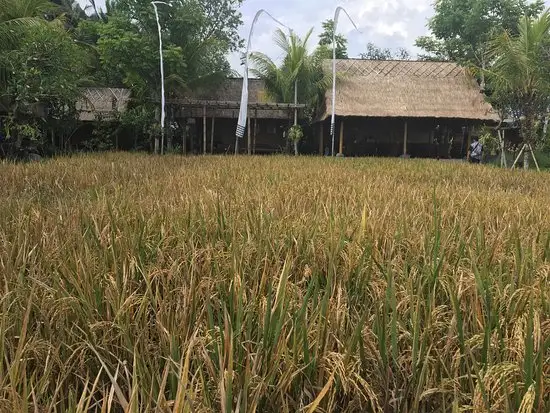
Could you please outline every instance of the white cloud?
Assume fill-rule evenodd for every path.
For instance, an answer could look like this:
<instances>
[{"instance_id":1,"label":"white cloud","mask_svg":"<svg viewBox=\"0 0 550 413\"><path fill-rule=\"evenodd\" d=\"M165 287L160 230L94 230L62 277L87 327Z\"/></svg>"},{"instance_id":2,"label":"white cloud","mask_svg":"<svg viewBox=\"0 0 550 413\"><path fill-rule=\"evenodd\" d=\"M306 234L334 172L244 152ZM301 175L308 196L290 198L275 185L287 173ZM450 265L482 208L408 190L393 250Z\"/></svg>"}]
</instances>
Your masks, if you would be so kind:
<instances>
[{"instance_id":1,"label":"white cloud","mask_svg":"<svg viewBox=\"0 0 550 413\"><path fill-rule=\"evenodd\" d=\"M243 3L242 9L244 25L241 31L241 36L246 37L255 12L260 8L264 8L272 13L276 17L302 35L311 27L315 28L314 33L310 41L312 47L316 44L321 28L322 21L333 18L335 9L339 5L343 6L359 28L360 32L356 31L347 17L341 13L338 30L348 38L348 49L350 57L357 56L366 49L367 43L372 42L382 47L396 48L404 47L414 52L414 42L417 37L425 34L427 20L432 12L431 0L342 0L338 2L333 0L304 0L300 2L293 0L281 0L274 2L267 0L248 0ZM277 57L277 50L271 39L274 28L262 20L253 40L253 50L260 50L273 58ZM232 57L230 61L238 63L238 59Z\"/></svg>"}]
</instances>

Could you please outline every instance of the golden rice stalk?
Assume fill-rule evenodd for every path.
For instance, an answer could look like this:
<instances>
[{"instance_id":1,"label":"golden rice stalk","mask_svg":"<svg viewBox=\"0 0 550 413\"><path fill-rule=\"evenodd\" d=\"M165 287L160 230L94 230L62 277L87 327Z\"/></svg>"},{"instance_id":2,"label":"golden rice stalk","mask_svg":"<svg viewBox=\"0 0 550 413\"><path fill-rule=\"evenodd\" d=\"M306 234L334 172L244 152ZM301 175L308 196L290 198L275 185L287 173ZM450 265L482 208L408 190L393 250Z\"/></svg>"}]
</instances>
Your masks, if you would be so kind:
<instances>
[{"instance_id":1,"label":"golden rice stalk","mask_svg":"<svg viewBox=\"0 0 550 413\"><path fill-rule=\"evenodd\" d=\"M529 387L529 388L522 400L518 413L532 413L533 411L536 397L536 393L535 386L534 384Z\"/></svg>"}]
</instances>

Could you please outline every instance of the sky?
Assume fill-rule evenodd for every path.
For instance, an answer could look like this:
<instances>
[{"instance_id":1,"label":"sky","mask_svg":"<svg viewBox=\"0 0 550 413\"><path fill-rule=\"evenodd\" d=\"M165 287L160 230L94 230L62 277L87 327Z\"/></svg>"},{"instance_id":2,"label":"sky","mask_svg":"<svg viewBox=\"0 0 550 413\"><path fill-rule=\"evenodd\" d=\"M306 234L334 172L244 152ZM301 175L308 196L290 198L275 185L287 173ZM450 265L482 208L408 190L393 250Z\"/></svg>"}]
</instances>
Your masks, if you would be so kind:
<instances>
[{"instance_id":1,"label":"sky","mask_svg":"<svg viewBox=\"0 0 550 413\"><path fill-rule=\"evenodd\" d=\"M405 47L414 57L419 51L413 46L416 38L430 33L425 25L433 13L433 0L244 0L241 9L243 24L240 29L241 38L247 39L254 16L258 10L265 9L277 19L302 36L313 26L314 31L309 43L312 48L317 44L322 22L333 17L337 6L343 6L359 28L358 33L343 13L340 14L338 31L348 38L348 55L355 58L366 49L367 44L371 42L380 47L394 49ZM264 14L256 26L252 40L252 51L261 51L277 61L282 57L272 40L274 32L279 26ZM233 69L242 74L239 52L228 56ZM105 0L95 0L99 7ZM78 0L85 5L88 0ZM550 0L545 3L550 7Z\"/></svg>"}]
</instances>

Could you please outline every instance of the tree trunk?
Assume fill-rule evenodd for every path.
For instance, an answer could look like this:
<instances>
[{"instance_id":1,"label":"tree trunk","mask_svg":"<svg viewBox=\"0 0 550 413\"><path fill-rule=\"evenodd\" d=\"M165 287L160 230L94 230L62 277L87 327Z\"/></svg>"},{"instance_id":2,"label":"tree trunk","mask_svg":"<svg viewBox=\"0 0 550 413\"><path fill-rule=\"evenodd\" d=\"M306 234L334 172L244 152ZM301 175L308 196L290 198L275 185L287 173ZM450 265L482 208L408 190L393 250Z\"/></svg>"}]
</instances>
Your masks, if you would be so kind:
<instances>
[{"instance_id":1,"label":"tree trunk","mask_svg":"<svg viewBox=\"0 0 550 413\"><path fill-rule=\"evenodd\" d=\"M525 111L524 117L525 116L522 127L523 142L525 146L523 164L525 170L529 169L529 160L530 150L534 142L534 138L536 134L535 125L535 118L534 111L530 110L530 106L528 106L529 109Z\"/></svg>"},{"instance_id":2,"label":"tree trunk","mask_svg":"<svg viewBox=\"0 0 550 413\"><path fill-rule=\"evenodd\" d=\"M294 152L295 156L298 156L299 155L298 146L298 141L295 140L293 143L294 145Z\"/></svg>"},{"instance_id":3,"label":"tree trunk","mask_svg":"<svg viewBox=\"0 0 550 413\"><path fill-rule=\"evenodd\" d=\"M172 105L170 108L170 113L168 125L167 138L167 151L171 152L173 151L174 131L172 127L172 125L174 121L174 108Z\"/></svg>"},{"instance_id":4,"label":"tree trunk","mask_svg":"<svg viewBox=\"0 0 550 413\"><path fill-rule=\"evenodd\" d=\"M172 152L173 148L173 131L170 127L168 130L167 137L167 150L168 152Z\"/></svg>"},{"instance_id":5,"label":"tree trunk","mask_svg":"<svg viewBox=\"0 0 550 413\"><path fill-rule=\"evenodd\" d=\"M159 138L156 134L154 140L154 154L158 154L159 152Z\"/></svg>"},{"instance_id":6,"label":"tree trunk","mask_svg":"<svg viewBox=\"0 0 550 413\"><path fill-rule=\"evenodd\" d=\"M298 111L297 107L298 99L298 80L296 80L295 83L294 106L295 104L294 111L294 126L297 126L298 122Z\"/></svg>"}]
</instances>

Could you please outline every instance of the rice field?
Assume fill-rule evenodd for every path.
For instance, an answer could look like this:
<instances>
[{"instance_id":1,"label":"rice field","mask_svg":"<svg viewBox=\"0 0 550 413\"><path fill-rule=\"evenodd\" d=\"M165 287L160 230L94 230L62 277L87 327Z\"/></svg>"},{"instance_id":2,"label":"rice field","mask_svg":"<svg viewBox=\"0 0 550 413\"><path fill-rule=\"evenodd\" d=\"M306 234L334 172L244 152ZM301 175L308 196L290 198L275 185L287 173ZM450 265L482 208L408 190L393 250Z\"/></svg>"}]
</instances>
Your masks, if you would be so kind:
<instances>
[{"instance_id":1,"label":"rice field","mask_svg":"<svg viewBox=\"0 0 550 413\"><path fill-rule=\"evenodd\" d=\"M0 412L240 412L522 412L550 413L550 175L434 161L268 157L155 157L131 154L109 154L53 160L38 164L0 165L0 277Z\"/></svg>"}]
</instances>

